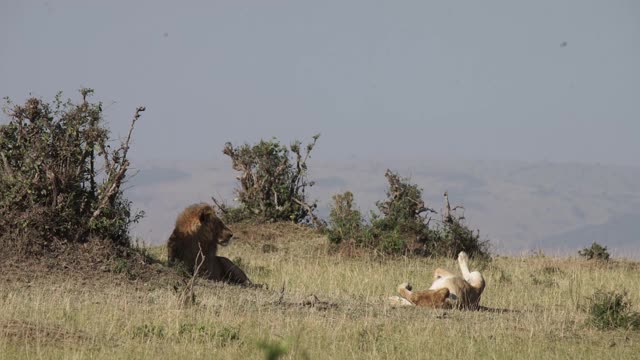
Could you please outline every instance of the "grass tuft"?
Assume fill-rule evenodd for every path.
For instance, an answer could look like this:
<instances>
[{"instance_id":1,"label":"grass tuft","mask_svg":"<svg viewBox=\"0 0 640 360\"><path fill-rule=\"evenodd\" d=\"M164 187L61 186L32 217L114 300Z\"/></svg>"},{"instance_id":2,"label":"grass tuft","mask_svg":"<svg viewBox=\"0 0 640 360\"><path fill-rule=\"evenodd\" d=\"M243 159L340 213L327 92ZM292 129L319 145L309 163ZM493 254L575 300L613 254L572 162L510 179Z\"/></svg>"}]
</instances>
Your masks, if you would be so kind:
<instances>
[{"instance_id":1,"label":"grass tuft","mask_svg":"<svg viewBox=\"0 0 640 360\"><path fill-rule=\"evenodd\" d=\"M594 327L602 330L621 329L636 330L640 329L640 313L633 311L628 301L626 292L621 293L613 291L609 292L598 290L590 297L588 306L589 322Z\"/></svg>"}]
</instances>

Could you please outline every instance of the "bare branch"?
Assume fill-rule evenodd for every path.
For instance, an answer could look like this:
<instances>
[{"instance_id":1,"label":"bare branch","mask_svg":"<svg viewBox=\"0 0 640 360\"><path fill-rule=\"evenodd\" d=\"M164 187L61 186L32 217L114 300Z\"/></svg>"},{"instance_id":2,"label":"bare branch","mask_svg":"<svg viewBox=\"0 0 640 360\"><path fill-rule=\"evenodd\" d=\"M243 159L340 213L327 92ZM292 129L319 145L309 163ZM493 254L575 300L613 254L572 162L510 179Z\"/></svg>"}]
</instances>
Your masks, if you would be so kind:
<instances>
[{"instance_id":1,"label":"bare branch","mask_svg":"<svg viewBox=\"0 0 640 360\"><path fill-rule=\"evenodd\" d=\"M202 251L202 248L200 242L198 242L199 251L196 257L193 274L189 280L180 294L179 299L179 304L183 306L189 306L195 304L195 296L194 289L197 279L199 272L205 260L205 256Z\"/></svg>"},{"instance_id":2,"label":"bare branch","mask_svg":"<svg viewBox=\"0 0 640 360\"><path fill-rule=\"evenodd\" d=\"M445 203L443 211L443 222L447 223L451 223L453 222L452 213L451 215L452 212L448 197L448 193L446 190L444 193Z\"/></svg>"},{"instance_id":3,"label":"bare branch","mask_svg":"<svg viewBox=\"0 0 640 360\"><path fill-rule=\"evenodd\" d=\"M445 200L445 206L443 210L443 218L442 222L451 224L452 223L465 219L464 214L460 215L456 214L456 210L460 209L465 210L465 208L459 205L452 208L449 202L448 196L448 192L446 190L444 194Z\"/></svg>"},{"instance_id":4,"label":"bare branch","mask_svg":"<svg viewBox=\"0 0 640 360\"><path fill-rule=\"evenodd\" d=\"M126 140L122 143L120 148L115 151L115 155L111 157L111 162L108 161L108 157L106 149L102 147L106 161L105 165L108 171L108 178L106 190L101 192L98 206L94 211L90 220L91 222L98 218L107 206L112 205L115 198L121 187L130 163L126 157L129 149L131 137L135 124L140 117L140 113L145 111L145 107L141 106L136 109ZM120 151L122 151L122 156L117 156ZM114 174L113 172L117 167L118 171Z\"/></svg>"},{"instance_id":5,"label":"bare branch","mask_svg":"<svg viewBox=\"0 0 640 360\"><path fill-rule=\"evenodd\" d=\"M2 160L2 169L0 169L2 173L7 175L10 181L13 181L15 178L12 170L8 163L8 162L4 153L2 153L4 152L0 153L0 156Z\"/></svg>"},{"instance_id":6,"label":"bare branch","mask_svg":"<svg viewBox=\"0 0 640 360\"><path fill-rule=\"evenodd\" d=\"M301 201L294 197L292 197L292 200L304 208L307 212L307 213L311 218L311 222L317 227L322 227L322 223L317 217L314 213L314 207L306 203Z\"/></svg>"},{"instance_id":7,"label":"bare branch","mask_svg":"<svg viewBox=\"0 0 640 360\"><path fill-rule=\"evenodd\" d=\"M279 293L279 297L277 303L278 304L282 304L284 297L285 291L285 287L286 281L284 281L281 288Z\"/></svg>"},{"instance_id":8,"label":"bare branch","mask_svg":"<svg viewBox=\"0 0 640 360\"><path fill-rule=\"evenodd\" d=\"M127 138L125 142L122 147L123 151L122 160L126 161L127 154L130 146L129 146L131 138L131 137L135 124L140 117L141 115L140 113L145 111L147 107L141 106L137 108L128 133Z\"/></svg>"},{"instance_id":9,"label":"bare branch","mask_svg":"<svg viewBox=\"0 0 640 360\"><path fill-rule=\"evenodd\" d=\"M223 214L227 214L228 210L227 209L227 205L222 202L223 201L219 202L218 201L215 197L212 196L211 198L217 209L219 209Z\"/></svg>"}]
</instances>

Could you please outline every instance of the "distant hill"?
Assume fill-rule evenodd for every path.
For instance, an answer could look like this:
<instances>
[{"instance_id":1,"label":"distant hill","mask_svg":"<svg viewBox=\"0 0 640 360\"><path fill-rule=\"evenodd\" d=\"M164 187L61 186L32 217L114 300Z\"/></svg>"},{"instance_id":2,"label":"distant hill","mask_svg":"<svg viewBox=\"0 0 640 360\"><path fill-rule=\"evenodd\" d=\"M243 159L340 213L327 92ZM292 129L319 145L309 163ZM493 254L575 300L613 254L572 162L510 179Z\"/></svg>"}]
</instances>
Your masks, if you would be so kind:
<instances>
[{"instance_id":1,"label":"distant hill","mask_svg":"<svg viewBox=\"0 0 640 360\"><path fill-rule=\"evenodd\" d=\"M546 249L563 253L567 252L571 253L578 249L587 247L594 242L607 246L608 250L612 255L617 256L633 258L640 258L640 231L637 223L640 218L640 213L626 214L614 216L603 224L591 225L587 225L577 229L563 233L553 235L541 240L538 245L539 249Z\"/></svg>"},{"instance_id":2,"label":"distant hill","mask_svg":"<svg viewBox=\"0 0 640 360\"><path fill-rule=\"evenodd\" d=\"M444 191L448 191L453 204L464 206L465 216L469 225L480 230L482 235L492 240L498 253L518 253L539 249L560 254L572 254L596 241L625 256L640 257L637 250L640 231L633 226L640 212L640 168L601 165L511 162L464 162L408 161L388 163L354 161L336 162L310 162L310 177L316 181L310 196L319 200L319 212L323 217L328 214L331 195L348 190L353 191L358 206L366 213L375 208L375 201L384 198L386 186L384 172L388 168L407 176L424 189L424 195L429 207L440 210ZM156 162L139 165L139 172L130 183L129 195L135 207L146 211L147 216L133 231L147 242L158 243L165 241L171 231L176 214L185 206L193 202L210 201L211 194L231 202L236 175L227 162L217 163Z\"/></svg>"}]
</instances>

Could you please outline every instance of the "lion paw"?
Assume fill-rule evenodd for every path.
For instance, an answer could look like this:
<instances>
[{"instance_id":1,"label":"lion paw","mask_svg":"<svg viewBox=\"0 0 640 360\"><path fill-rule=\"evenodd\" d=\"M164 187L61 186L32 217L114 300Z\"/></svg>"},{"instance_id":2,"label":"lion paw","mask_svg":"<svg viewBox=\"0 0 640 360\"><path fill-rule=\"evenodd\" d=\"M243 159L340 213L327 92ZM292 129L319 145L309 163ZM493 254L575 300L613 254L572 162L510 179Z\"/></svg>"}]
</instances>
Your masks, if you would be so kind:
<instances>
[{"instance_id":1,"label":"lion paw","mask_svg":"<svg viewBox=\"0 0 640 360\"><path fill-rule=\"evenodd\" d=\"M402 288L410 291L412 290L412 285L410 283L406 282L403 283L398 286L398 288Z\"/></svg>"},{"instance_id":2,"label":"lion paw","mask_svg":"<svg viewBox=\"0 0 640 360\"><path fill-rule=\"evenodd\" d=\"M458 261L467 262L469 261L469 258L465 251L463 251L459 253L458 257Z\"/></svg>"}]
</instances>

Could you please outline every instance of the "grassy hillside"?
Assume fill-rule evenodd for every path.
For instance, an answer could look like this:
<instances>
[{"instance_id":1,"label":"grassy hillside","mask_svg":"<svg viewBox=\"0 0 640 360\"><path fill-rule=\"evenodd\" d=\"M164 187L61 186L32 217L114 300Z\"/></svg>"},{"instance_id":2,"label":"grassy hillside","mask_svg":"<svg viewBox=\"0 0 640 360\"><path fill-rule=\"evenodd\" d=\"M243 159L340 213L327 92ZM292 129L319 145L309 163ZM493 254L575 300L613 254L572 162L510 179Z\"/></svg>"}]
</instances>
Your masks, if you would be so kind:
<instances>
[{"instance_id":1,"label":"grassy hillside","mask_svg":"<svg viewBox=\"0 0 640 360\"><path fill-rule=\"evenodd\" d=\"M584 324L587 318L583 308L595 289L612 290L626 289L636 311L640 302L640 264L622 261L600 264L577 259L560 259L541 256L522 258L499 257L488 263L472 262L472 267L483 272L488 283L481 303L489 310L470 312L390 307L385 301L402 281L409 280L418 288L428 288L434 268L443 266L458 273L456 262L446 259L392 258L370 255L354 258L329 253L325 238L294 226L272 225L258 229L236 227L237 241L220 253L239 262L253 280L266 285L265 289L249 289L201 281L195 289L197 304L187 308L180 308L174 288L175 278L143 282L125 268L106 269L103 275L72 272L35 272L26 269L0 272L0 359L48 358L89 358L112 359L149 358L213 358L217 359L264 358L267 349L284 349L286 359L410 358L636 358L640 343L640 332L624 330L601 331ZM158 247L149 251L160 260L164 259L165 249Z\"/></svg>"}]
</instances>

